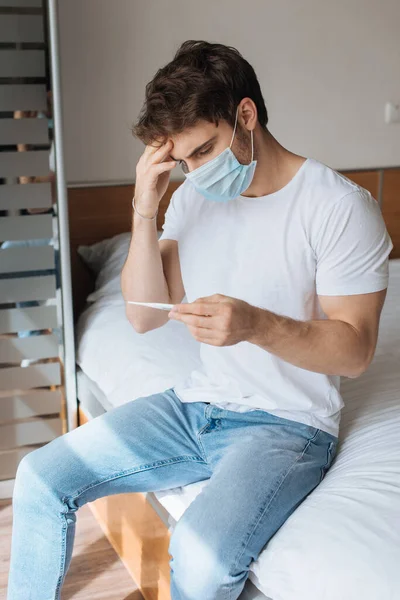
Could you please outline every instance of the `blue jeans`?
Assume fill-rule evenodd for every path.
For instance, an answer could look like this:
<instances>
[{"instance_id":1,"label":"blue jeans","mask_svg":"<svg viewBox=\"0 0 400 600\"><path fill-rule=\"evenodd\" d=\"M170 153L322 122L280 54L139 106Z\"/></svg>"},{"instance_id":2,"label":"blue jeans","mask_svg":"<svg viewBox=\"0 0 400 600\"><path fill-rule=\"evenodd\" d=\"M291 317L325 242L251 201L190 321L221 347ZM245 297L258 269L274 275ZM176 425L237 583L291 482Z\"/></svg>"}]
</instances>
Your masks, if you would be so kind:
<instances>
[{"instance_id":1,"label":"blue jeans","mask_svg":"<svg viewBox=\"0 0 400 600\"><path fill-rule=\"evenodd\" d=\"M73 548L77 510L86 503L113 494L164 490L208 479L207 484L178 521L170 539L171 600L235 600L240 594L248 576L250 563L256 559L265 545L300 503L322 480L336 453L337 438L316 428L274 416L261 410L244 413L229 411L204 402L182 403L171 388L161 393L138 398L114 409L59 437L23 457L18 467L13 496L13 523L8 600L58 600L64 579L69 567Z\"/></svg>"}]
</instances>

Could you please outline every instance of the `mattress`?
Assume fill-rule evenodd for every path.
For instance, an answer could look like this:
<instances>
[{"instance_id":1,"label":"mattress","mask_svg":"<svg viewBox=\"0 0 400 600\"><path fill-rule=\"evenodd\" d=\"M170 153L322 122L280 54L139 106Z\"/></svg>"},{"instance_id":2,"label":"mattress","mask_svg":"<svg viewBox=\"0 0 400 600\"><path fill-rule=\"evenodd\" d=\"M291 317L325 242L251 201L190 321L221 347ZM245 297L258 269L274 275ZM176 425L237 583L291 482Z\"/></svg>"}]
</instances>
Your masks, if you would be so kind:
<instances>
[{"instance_id":1,"label":"mattress","mask_svg":"<svg viewBox=\"0 0 400 600\"><path fill-rule=\"evenodd\" d=\"M320 600L375 600L379 598L394 600L400 597L400 441L400 260L391 260L390 265L390 281L388 294L382 315L378 343L374 359L368 371L357 379L343 379L341 388L345 404L342 414L339 449L334 463L323 481L296 510L267 545L252 566L244 594L257 594L243 597L278 600L305 600L314 597ZM94 372L84 354L90 352L90 331L94 336L93 345L97 347L101 336L111 336L111 329L102 329L102 325L123 318L115 296L113 302L91 306L82 321L79 337L84 346L78 348L78 359L83 373L78 381L78 395L82 404L89 403L88 382L82 382ZM94 377L100 394L91 386L91 394L97 397L97 410L105 410L145 394L148 388L137 371L137 379L112 385L110 381ZM168 515L166 521L171 528L206 484L206 480L183 487L154 493L154 498ZM148 343L158 345L156 360L152 355L152 349L145 348L147 359L143 367L160 373L160 344L169 343L183 330L178 322L171 322L146 336L156 334ZM161 376L157 381L158 391L171 387L171 381ZM193 366L197 361L196 348L192 347ZM133 348L138 341L129 329ZM174 377L185 375L179 371L174 373ZM184 371L191 365L186 362ZM186 360L189 354L185 346ZM148 383L148 371L145 376Z\"/></svg>"}]
</instances>

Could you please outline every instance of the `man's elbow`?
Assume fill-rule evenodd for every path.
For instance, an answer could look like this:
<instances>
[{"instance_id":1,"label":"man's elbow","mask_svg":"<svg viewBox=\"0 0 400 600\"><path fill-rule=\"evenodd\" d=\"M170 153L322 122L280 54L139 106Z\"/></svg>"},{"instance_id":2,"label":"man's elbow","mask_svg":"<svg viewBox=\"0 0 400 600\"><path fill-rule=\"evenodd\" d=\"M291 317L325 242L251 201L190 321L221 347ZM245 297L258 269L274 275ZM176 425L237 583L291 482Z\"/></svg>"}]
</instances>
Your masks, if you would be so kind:
<instances>
[{"instance_id":1,"label":"man's elbow","mask_svg":"<svg viewBox=\"0 0 400 600\"><path fill-rule=\"evenodd\" d=\"M151 330L152 328L147 327L142 323L135 321L131 318L128 317L128 320L131 326L132 326L136 333L143 334Z\"/></svg>"},{"instance_id":2,"label":"man's elbow","mask_svg":"<svg viewBox=\"0 0 400 600\"><path fill-rule=\"evenodd\" d=\"M136 332L136 333L143 334L151 330L152 329L142 327L140 326L134 325L131 323L132 326Z\"/></svg>"},{"instance_id":3,"label":"man's elbow","mask_svg":"<svg viewBox=\"0 0 400 600\"><path fill-rule=\"evenodd\" d=\"M155 320L154 317L151 322L138 319L137 316L134 318L131 312L127 309L126 316L128 321L135 331L140 334L144 334L160 327L170 320L169 319L165 320L164 318L159 320Z\"/></svg>"},{"instance_id":4,"label":"man's elbow","mask_svg":"<svg viewBox=\"0 0 400 600\"><path fill-rule=\"evenodd\" d=\"M352 366L351 370L346 375L347 377L352 378L357 378L364 374L368 369L373 359L374 355L374 350L361 357L360 356L360 360Z\"/></svg>"}]
</instances>

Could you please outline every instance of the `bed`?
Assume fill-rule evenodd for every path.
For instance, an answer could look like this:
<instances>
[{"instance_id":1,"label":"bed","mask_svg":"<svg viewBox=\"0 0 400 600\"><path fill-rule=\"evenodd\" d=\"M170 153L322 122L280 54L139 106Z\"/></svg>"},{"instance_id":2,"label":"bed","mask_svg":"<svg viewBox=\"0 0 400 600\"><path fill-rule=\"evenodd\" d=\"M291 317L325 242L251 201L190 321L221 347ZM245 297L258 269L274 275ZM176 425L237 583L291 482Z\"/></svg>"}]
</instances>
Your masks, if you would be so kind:
<instances>
[{"instance_id":1,"label":"bed","mask_svg":"<svg viewBox=\"0 0 400 600\"><path fill-rule=\"evenodd\" d=\"M396 600L400 597L400 427L400 259L391 259L390 264L390 284L383 313L375 358L367 372L357 379L342 379L342 391L345 402L342 417L338 454L325 479L289 518L267 545L251 567L249 578L241 596L241 600L305 600L311 597L321 600ZM77 237L74 241L80 262L91 274L92 282L77 301L82 306L76 326L77 376L80 419L82 423L130 400L172 387L199 363L199 345L181 322L171 321L161 328L140 335L127 323L123 299L119 287L119 276L129 243L130 233L114 233L94 244ZM90 506L107 535L141 588L146 600L169 598L167 541L175 523L207 482L202 481L182 488L146 494L128 494L99 499ZM114 341L113 352L109 351L111 337Z\"/></svg>"}]
</instances>

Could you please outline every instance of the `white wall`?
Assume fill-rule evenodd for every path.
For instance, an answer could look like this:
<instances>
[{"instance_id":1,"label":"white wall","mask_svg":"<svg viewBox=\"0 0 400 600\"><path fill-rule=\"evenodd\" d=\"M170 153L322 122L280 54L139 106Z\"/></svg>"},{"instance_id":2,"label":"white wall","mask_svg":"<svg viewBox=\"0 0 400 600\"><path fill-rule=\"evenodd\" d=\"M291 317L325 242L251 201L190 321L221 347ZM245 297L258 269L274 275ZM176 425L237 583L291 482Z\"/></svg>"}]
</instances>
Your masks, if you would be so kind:
<instances>
[{"instance_id":1,"label":"white wall","mask_svg":"<svg viewBox=\"0 0 400 600\"><path fill-rule=\"evenodd\" d=\"M134 181L135 166L145 146L133 137L129 128L138 115L144 99L144 87L159 68L171 60L179 45L186 39L201 39L234 45L253 66L258 76L270 116L270 130L284 146L297 153L316 158L337 169L393 166L400 165L400 124L387 126L384 122L384 105L386 101L400 102L400 1L394 0L234 0L60 0L61 67L65 126L66 173L68 183ZM172 178L183 178L178 166L172 173Z\"/></svg>"}]
</instances>

